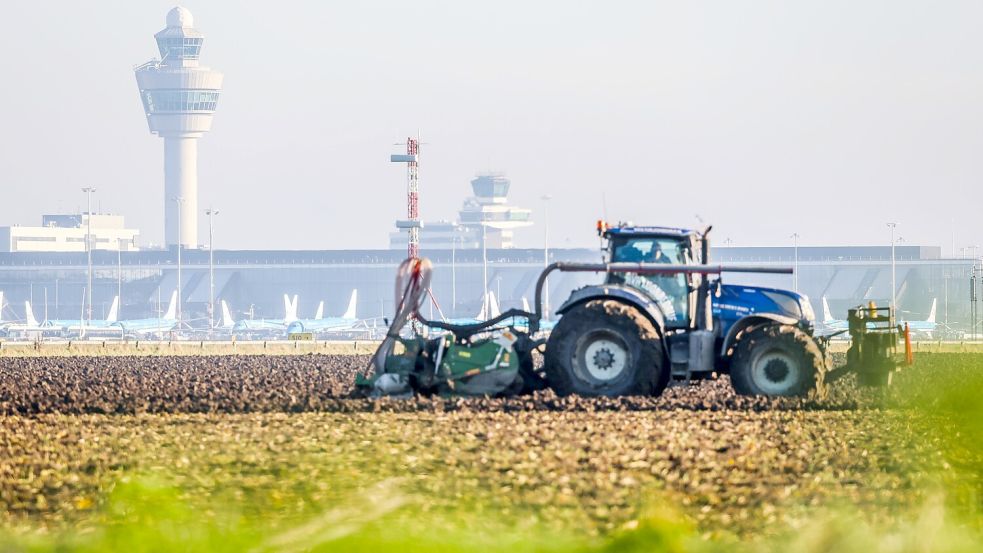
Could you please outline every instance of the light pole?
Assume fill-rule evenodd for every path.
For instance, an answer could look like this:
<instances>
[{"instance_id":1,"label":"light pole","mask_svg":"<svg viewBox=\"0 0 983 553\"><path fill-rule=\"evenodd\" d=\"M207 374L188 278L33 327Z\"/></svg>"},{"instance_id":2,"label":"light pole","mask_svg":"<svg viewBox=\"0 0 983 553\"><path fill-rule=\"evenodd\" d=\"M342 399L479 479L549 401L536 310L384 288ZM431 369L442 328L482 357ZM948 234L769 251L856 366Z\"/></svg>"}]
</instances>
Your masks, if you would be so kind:
<instances>
[{"instance_id":1,"label":"light pole","mask_svg":"<svg viewBox=\"0 0 983 553\"><path fill-rule=\"evenodd\" d=\"M496 299L499 303L502 301L501 290L501 276L497 276L499 277L496 277ZM491 313L488 314L491 315Z\"/></svg>"},{"instance_id":2,"label":"light pole","mask_svg":"<svg viewBox=\"0 0 983 553\"><path fill-rule=\"evenodd\" d=\"M183 302L182 289L182 255L183 244L181 240L182 216L184 197L176 197L172 199L177 203L177 217L178 229L177 252L177 295L176 312L177 326L179 329L182 319L182 306Z\"/></svg>"},{"instance_id":3,"label":"light pole","mask_svg":"<svg viewBox=\"0 0 983 553\"><path fill-rule=\"evenodd\" d=\"M793 280L793 290L798 293L799 285L798 253L798 241L801 236L797 233L793 233L791 237L794 243L794 257Z\"/></svg>"},{"instance_id":4,"label":"light pole","mask_svg":"<svg viewBox=\"0 0 983 553\"><path fill-rule=\"evenodd\" d=\"M456 246L458 238L457 231L458 226L453 226L452 243L452 298L451 317L456 317Z\"/></svg>"},{"instance_id":5,"label":"light pole","mask_svg":"<svg viewBox=\"0 0 983 553\"><path fill-rule=\"evenodd\" d=\"M122 288L122 269L121 256L123 239L118 237L117 242L117 293L117 318L119 318L122 302L122 296L121 292Z\"/></svg>"},{"instance_id":6,"label":"light pole","mask_svg":"<svg viewBox=\"0 0 983 553\"><path fill-rule=\"evenodd\" d=\"M540 198L544 203L544 268L549 266L549 202L553 197L547 193ZM550 312L549 291L549 283L548 278L544 282L544 290L543 300L544 308L543 313L548 318Z\"/></svg>"},{"instance_id":7,"label":"light pole","mask_svg":"<svg viewBox=\"0 0 983 553\"><path fill-rule=\"evenodd\" d=\"M943 270L944 290L944 325L947 333L949 328L948 311L948 280L950 276L948 270Z\"/></svg>"},{"instance_id":8,"label":"light pole","mask_svg":"<svg viewBox=\"0 0 983 553\"><path fill-rule=\"evenodd\" d=\"M897 313L896 296L896 268L895 245L895 234L897 223L893 222L886 223L891 230L891 280L892 284L891 297L891 302L892 314Z\"/></svg>"},{"instance_id":9,"label":"light pole","mask_svg":"<svg viewBox=\"0 0 983 553\"><path fill-rule=\"evenodd\" d=\"M488 269L487 246L486 233L487 235L487 224L484 220L484 216L483 214L481 223L482 233L482 256L483 278L483 311L487 318L489 305L488 296Z\"/></svg>"},{"instance_id":10,"label":"light pole","mask_svg":"<svg viewBox=\"0 0 983 553\"><path fill-rule=\"evenodd\" d=\"M87 221L86 240L87 262L87 320L92 321L92 274L93 270L92 259L91 228L91 219L92 215L91 208L91 195L97 190L93 187L83 187L81 190L87 194Z\"/></svg>"},{"instance_id":11,"label":"light pole","mask_svg":"<svg viewBox=\"0 0 983 553\"><path fill-rule=\"evenodd\" d=\"M213 208L206 209L209 220L209 300L208 304L209 324L209 329L214 330L214 301L215 297L214 288L214 271L213 248L213 216L219 214L219 211Z\"/></svg>"}]
</instances>

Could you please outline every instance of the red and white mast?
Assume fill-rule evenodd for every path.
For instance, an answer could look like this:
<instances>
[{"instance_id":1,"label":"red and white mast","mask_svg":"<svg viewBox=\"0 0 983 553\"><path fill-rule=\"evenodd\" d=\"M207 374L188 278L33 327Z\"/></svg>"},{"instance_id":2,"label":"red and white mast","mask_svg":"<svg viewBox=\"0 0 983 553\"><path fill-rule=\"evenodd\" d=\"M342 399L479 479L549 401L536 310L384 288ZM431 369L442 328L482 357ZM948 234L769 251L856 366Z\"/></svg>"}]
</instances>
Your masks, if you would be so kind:
<instances>
[{"instance_id":1,"label":"red and white mast","mask_svg":"<svg viewBox=\"0 0 983 553\"><path fill-rule=\"evenodd\" d=\"M420 228L419 209L419 189L418 160L419 143L418 139L407 138L407 155L413 157L414 161L408 162L408 181L407 208L408 222L417 223L409 228L408 245L408 257L413 258L419 257Z\"/></svg>"},{"instance_id":2,"label":"red and white mast","mask_svg":"<svg viewBox=\"0 0 983 553\"><path fill-rule=\"evenodd\" d=\"M406 155L391 155L391 162L407 164L407 219L403 221L397 221L396 226L401 229L408 229L408 258L419 258L420 231L421 225L419 214L419 175L418 171L419 163L419 138L408 137L406 143Z\"/></svg>"}]
</instances>

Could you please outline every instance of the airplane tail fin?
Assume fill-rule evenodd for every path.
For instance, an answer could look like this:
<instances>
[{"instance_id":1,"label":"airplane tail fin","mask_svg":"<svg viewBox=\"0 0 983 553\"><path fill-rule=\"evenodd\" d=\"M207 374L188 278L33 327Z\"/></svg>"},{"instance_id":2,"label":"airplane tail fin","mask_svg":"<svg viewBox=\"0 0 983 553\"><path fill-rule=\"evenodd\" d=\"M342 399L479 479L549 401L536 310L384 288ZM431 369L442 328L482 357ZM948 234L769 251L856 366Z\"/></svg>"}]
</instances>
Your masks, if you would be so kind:
<instances>
[{"instance_id":1,"label":"airplane tail fin","mask_svg":"<svg viewBox=\"0 0 983 553\"><path fill-rule=\"evenodd\" d=\"M323 300L319 302L314 318L315 320L319 320L323 318L324 307L324 303Z\"/></svg>"},{"instance_id":2,"label":"airplane tail fin","mask_svg":"<svg viewBox=\"0 0 983 553\"><path fill-rule=\"evenodd\" d=\"M481 308L476 316L476 321L482 321L486 319L486 315L488 303L488 295L483 295Z\"/></svg>"},{"instance_id":3,"label":"airplane tail fin","mask_svg":"<svg viewBox=\"0 0 983 553\"><path fill-rule=\"evenodd\" d=\"M170 298L167 310L163 318L165 320L176 320L177 316L177 292L176 290L172 292L171 300Z\"/></svg>"},{"instance_id":4,"label":"airplane tail fin","mask_svg":"<svg viewBox=\"0 0 983 553\"><path fill-rule=\"evenodd\" d=\"M357 318L356 310L357 302L357 289L353 289L348 306L346 312L342 316L343 319L353 320Z\"/></svg>"},{"instance_id":5,"label":"airplane tail fin","mask_svg":"<svg viewBox=\"0 0 983 553\"><path fill-rule=\"evenodd\" d=\"M933 303L929 314L926 322L932 323L936 323L937 302L937 298L933 298Z\"/></svg>"},{"instance_id":6,"label":"airplane tail fin","mask_svg":"<svg viewBox=\"0 0 983 553\"><path fill-rule=\"evenodd\" d=\"M119 302L120 300L119 296L115 296L109 312L106 318L106 322L111 323L117 322L119 306Z\"/></svg>"},{"instance_id":7,"label":"airplane tail fin","mask_svg":"<svg viewBox=\"0 0 983 553\"><path fill-rule=\"evenodd\" d=\"M823 316L823 321L828 323L834 320L829 307L827 299L825 296L822 296Z\"/></svg>"},{"instance_id":8,"label":"airplane tail fin","mask_svg":"<svg viewBox=\"0 0 983 553\"><path fill-rule=\"evenodd\" d=\"M297 320L298 307L298 295L295 294L292 299L286 294L284 294L285 313L284 320L285 323L289 323Z\"/></svg>"},{"instance_id":9,"label":"airplane tail fin","mask_svg":"<svg viewBox=\"0 0 983 553\"><path fill-rule=\"evenodd\" d=\"M39 324L34 315L31 305L30 301L25 301L25 314L26 322L28 327L38 327Z\"/></svg>"},{"instance_id":10,"label":"airplane tail fin","mask_svg":"<svg viewBox=\"0 0 983 553\"><path fill-rule=\"evenodd\" d=\"M489 291L489 310L490 318L498 317L501 313L499 305L496 297L494 292Z\"/></svg>"},{"instance_id":11,"label":"airplane tail fin","mask_svg":"<svg viewBox=\"0 0 983 553\"><path fill-rule=\"evenodd\" d=\"M222 320L221 324L222 328L230 328L234 327L234 321L232 317L227 303L225 300L221 300Z\"/></svg>"}]
</instances>

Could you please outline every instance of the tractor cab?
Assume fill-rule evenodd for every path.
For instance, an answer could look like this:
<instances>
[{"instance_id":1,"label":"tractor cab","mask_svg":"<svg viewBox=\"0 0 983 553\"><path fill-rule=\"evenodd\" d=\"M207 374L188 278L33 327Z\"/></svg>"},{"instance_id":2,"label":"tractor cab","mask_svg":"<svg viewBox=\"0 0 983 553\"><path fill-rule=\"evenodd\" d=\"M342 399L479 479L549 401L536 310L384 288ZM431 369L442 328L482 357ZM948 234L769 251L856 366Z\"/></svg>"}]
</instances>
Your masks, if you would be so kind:
<instances>
[{"instance_id":1,"label":"tractor cab","mask_svg":"<svg viewBox=\"0 0 983 553\"><path fill-rule=\"evenodd\" d=\"M602 229L601 235L607 242L605 251L607 263L645 263L675 265L695 265L703 263L702 237L697 231L663 227L640 227L621 225L615 227ZM704 276L696 273L658 274L648 274L608 272L604 283L630 286L642 292L656 303L663 314L668 328L684 328L693 326L693 313L696 306L696 293Z\"/></svg>"}]
</instances>

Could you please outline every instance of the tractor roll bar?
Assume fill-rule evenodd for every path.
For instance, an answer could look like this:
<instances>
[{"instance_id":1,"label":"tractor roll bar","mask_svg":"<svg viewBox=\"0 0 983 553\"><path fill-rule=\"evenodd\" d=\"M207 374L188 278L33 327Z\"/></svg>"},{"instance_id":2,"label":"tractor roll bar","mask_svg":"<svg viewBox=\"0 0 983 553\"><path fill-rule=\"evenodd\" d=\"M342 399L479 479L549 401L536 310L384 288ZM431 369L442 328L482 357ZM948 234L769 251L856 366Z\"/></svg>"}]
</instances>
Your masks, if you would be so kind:
<instances>
[{"instance_id":1,"label":"tractor roll bar","mask_svg":"<svg viewBox=\"0 0 983 553\"><path fill-rule=\"evenodd\" d=\"M779 267L732 265L688 265L653 263L637 263L627 262L597 263L555 262L545 268L537 280L535 292L535 317L530 318L530 333L535 333L539 328L539 324L543 317L542 308L542 292L548 275L554 271L567 272L604 272L650 274L720 274L725 272L746 273L793 274L793 268Z\"/></svg>"}]
</instances>

